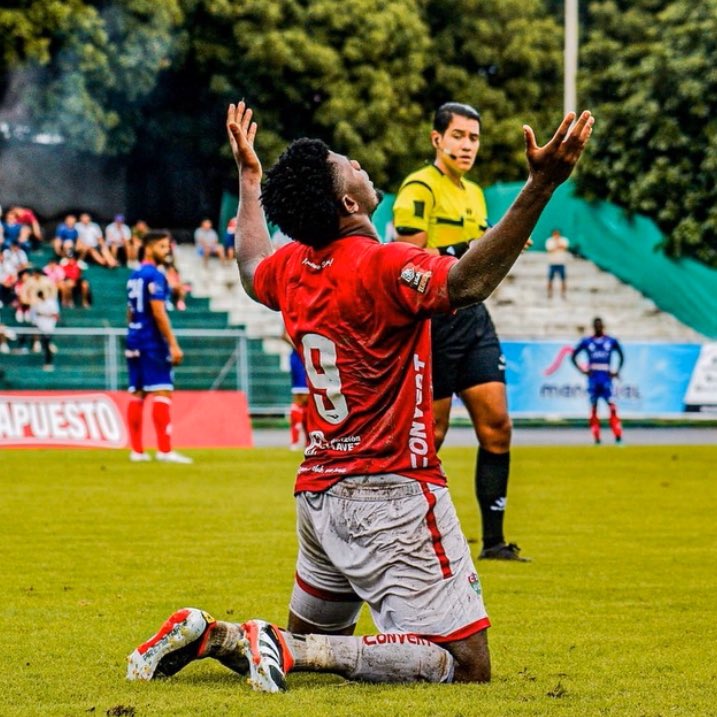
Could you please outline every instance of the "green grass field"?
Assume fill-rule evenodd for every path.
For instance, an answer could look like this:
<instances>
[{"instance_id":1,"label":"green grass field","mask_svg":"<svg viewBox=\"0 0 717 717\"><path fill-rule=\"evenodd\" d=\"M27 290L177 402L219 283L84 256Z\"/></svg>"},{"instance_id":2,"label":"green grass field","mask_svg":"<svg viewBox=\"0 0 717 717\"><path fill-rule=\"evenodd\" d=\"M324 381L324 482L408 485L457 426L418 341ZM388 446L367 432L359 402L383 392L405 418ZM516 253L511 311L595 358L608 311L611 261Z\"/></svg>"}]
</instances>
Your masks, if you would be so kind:
<instances>
[{"instance_id":1,"label":"green grass field","mask_svg":"<svg viewBox=\"0 0 717 717\"><path fill-rule=\"evenodd\" d=\"M518 448L514 450L507 532L534 561L530 564L478 563L493 627L490 632L494 680L481 686L377 686L350 684L334 676L297 674L289 677L289 692L281 695L254 694L241 678L212 661L195 663L169 681L137 684L125 682L125 656L175 609L187 605L204 607L218 618L238 621L257 616L284 624L292 582L295 545L291 488L297 456L284 449L188 452L196 458L195 466L129 465L124 451L3 451L0 457L1 608L2 612L0 715L235 715L304 717L393 716L500 717L516 715L606 715L648 717L717 715L717 447L590 447L580 448ZM469 540L479 537L477 511L472 493L473 450L448 448L443 455L458 510ZM371 620L364 612L358 630L372 632Z\"/></svg>"}]
</instances>

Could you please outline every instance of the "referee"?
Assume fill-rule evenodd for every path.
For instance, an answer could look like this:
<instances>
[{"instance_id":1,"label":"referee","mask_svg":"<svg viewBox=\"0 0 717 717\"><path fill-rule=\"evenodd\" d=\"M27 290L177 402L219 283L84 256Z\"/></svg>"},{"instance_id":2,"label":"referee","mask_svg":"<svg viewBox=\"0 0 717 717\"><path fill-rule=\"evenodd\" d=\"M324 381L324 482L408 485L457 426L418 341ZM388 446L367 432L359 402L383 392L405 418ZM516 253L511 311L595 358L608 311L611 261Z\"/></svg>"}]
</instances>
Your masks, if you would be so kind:
<instances>
[{"instance_id":1,"label":"referee","mask_svg":"<svg viewBox=\"0 0 717 717\"><path fill-rule=\"evenodd\" d=\"M432 317L432 336L434 411L436 447L440 449L448 429L453 394L457 394L465 405L474 426L479 445L475 474L475 490L481 513L483 546L479 558L522 561L519 546L505 541L503 527L507 498L512 425L508 413L505 383L505 359L489 313L483 303ZM436 253L461 257L468 249L470 242L480 238L488 227L486 204L482 189L463 176L473 167L480 144L480 116L477 110L466 104L450 102L439 107L435 114L431 139L435 152L435 162L409 175L400 187L394 206L394 224L399 239Z\"/></svg>"}]
</instances>

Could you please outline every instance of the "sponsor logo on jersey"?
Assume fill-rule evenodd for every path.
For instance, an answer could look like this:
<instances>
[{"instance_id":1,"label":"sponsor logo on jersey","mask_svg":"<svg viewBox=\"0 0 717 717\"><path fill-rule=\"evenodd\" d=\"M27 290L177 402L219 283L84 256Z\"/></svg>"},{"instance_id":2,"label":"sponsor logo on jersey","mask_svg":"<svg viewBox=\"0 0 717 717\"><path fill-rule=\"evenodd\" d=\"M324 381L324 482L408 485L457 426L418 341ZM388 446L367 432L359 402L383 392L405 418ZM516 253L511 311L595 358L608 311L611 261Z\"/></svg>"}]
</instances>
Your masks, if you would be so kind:
<instances>
[{"instance_id":1,"label":"sponsor logo on jersey","mask_svg":"<svg viewBox=\"0 0 717 717\"><path fill-rule=\"evenodd\" d=\"M327 440L323 431L311 431L309 435L309 443L305 451L305 456L313 456L319 451L330 450L342 452L351 452L361 444L361 436L341 436Z\"/></svg>"},{"instance_id":2,"label":"sponsor logo on jersey","mask_svg":"<svg viewBox=\"0 0 717 717\"><path fill-rule=\"evenodd\" d=\"M424 397L424 377L423 370L427 364L415 353L413 359L415 390L415 402L413 418L409 432L408 444L410 455L411 467L416 468L427 467L429 448L427 432L427 415L423 407Z\"/></svg>"},{"instance_id":3,"label":"sponsor logo on jersey","mask_svg":"<svg viewBox=\"0 0 717 717\"><path fill-rule=\"evenodd\" d=\"M432 275L433 272L421 270L413 265L409 264L401 271L400 279L405 284L419 293L425 293L427 286Z\"/></svg>"},{"instance_id":4,"label":"sponsor logo on jersey","mask_svg":"<svg viewBox=\"0 0 717 717\"><path fill-rule=\"evenodd\" d=\"M314 270L319 271L323 269L332 265L335 259L329 258L324 260L319 264L312 262L307 258L303 258L302 264Z\"/></svg>"}]
</instances>

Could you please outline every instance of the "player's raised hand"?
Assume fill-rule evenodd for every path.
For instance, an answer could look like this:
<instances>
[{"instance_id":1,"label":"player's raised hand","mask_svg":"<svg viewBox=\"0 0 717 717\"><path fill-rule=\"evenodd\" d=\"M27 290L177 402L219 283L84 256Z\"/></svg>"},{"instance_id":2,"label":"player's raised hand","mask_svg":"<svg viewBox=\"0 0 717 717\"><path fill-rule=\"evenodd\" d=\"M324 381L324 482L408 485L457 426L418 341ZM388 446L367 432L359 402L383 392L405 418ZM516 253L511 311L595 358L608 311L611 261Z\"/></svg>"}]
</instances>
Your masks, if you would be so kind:
<instances>
[{"instance_id":1,"label":"player's raised hand","mask_svg":"<svg viewBox=\"0 0 717 717\"><path fill-rule=\"evenodd\" d=\"M591 135L594 122L594 118L589 111L584 111L572 127L571 126L575 119L575 113L571 112L567 114L550 141L541 147L537 143L534 131L526 124L523 128L526 146L526 153L531 174L534 178L542 180L554 185L564 182L570 175L581 155Z\"/></svg>"},{"instance_id":2,"label":"player's raised hand","mask_svg":"<svg viewBox=\"0 0 717 717\"><path fill-rule=\"evenodd\" d=\"M254 141L257 131L257 122L252 122L253 110L247 107L243 100L235 104L230 104L228 108L226 126L231 149L241 175L253 175L260 180L262 175L262 167L254 148Z\"/></svg>"}]
</instances>

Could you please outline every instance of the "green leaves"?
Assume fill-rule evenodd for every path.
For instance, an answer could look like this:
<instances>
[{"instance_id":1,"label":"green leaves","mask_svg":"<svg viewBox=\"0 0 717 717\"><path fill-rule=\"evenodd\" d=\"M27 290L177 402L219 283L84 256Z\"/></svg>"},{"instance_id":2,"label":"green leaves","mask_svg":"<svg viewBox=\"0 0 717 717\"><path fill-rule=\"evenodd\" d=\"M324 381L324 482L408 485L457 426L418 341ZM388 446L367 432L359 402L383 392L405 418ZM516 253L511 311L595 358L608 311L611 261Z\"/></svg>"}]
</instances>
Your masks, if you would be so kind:
<instances>
[{"instance_id":1,"label":"green leaves","mask_svg":"<svg viewBox=\"0 0 717 717\"><path fill-rule=\"evenodd\" d=\"M717 120L713 109L717 104L717 0L689 3L652 0L633 2L596 2L591 5L590 31L581 53L583 94L598 120L590 147L578 178L579 188L588 195L608 199L634 212L643 212L654 218L667 236L665 250L673 256L691 256L717 267L717 187L714 170L717 165Z\"/></svg>"}]
</instances>

